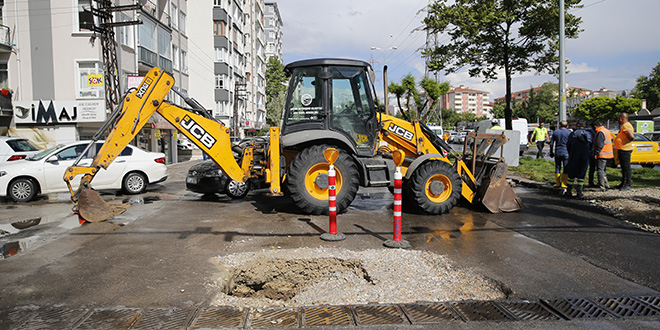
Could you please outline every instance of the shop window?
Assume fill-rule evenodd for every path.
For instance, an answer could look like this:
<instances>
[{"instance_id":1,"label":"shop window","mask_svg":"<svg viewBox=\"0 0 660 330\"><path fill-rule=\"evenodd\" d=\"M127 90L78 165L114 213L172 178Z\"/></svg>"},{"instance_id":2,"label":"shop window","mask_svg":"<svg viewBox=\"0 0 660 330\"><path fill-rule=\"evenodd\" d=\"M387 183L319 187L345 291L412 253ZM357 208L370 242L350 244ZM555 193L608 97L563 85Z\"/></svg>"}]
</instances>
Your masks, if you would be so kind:
<instances>
[{"instance_id":1,"label":"shop window","mask_svg":"<svg viewBox=\"0 0 660 330\"><path fill-rule=\"evenodd\" d=\"M78 98L100 98L104 96L103 87L103 74L101 64L96 61L77 61L77 72L78 82L77 86L78 92Z\"/></svg>"}]
</instances>

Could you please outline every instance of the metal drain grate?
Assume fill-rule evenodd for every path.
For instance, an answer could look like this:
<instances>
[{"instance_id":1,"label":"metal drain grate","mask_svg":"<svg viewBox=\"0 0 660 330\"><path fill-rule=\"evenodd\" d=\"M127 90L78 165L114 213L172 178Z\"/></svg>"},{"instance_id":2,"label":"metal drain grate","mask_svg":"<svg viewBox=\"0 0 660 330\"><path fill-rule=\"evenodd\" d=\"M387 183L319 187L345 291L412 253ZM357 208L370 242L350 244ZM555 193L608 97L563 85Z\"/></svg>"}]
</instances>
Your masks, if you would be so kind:
<instances>
[{"instance_id":1,"label":"metal drain grate","mask_svg":"<svg viewBox=\"0 0 660 330\"><path fill-rule=\"evenodd\" d=\"M357 325L367 325L390 324L402 324L407 323L404 319L396 306L390 305L377 306L373 305L374 306L355 306L354 309L357 317L356 321Z\"/></svg>"},{"instance_id":2,"label":"metal drain grate","mask_svg":"<svg viewBox=\"0 0 660 330\"><path fill-rule=\"evenodd\" d=\"M561 318L550 311L544 307L540 303L534 302L522 301L520 302L498 302L497 304L506 310L518 320L528 321L547 320L560 320Z\"/></svg>"},{"instance_id":3,"label":"metal drain grate","mask_svg":"<svg viewBox=\"0 0 660 330\"><path fill-rule=\"evenodd\" d=\"M642 296L638 297L634 297L637 299L659 310L660 310L660 296Z\"/></svg>"},{"instance_id":4,"label":"metal drain grate","mask_svg":"<svg viewBox=\"0 0 660 330\"><path fill-rule=\"evenodd\" d=\"M253 328L280 327L293 327L297 326L297 321L298 311L295 309L267 309L265 310L252 310L250 317L249 326Z\"/></svg>"},{"instance_id":5,"label":"metal drain grate","mask_svg":"<svg viewBox=\"0 0 660 330\"><path fill-rule=\"evenodd\" d=\"M460 321L460 318L456 315L444 304L406 304L401 306L410 318L413 324L422 323L430 323L448 321Z\"/></svg>"},{"instance_id":6,"label":"metal drain grate","mask_svg":"<svg viewBox=\"0 0 660 330\"><path fill-rule=\"evenodd\" d=\"M128 329L142 313L140 309L127 308L129 309L97 309L79 325L75 328L82 330L103 330Z\"/></svg>"},{"instance_id":7,"label":"metal drain grate","mask_svg":"<svg viewBox=\"0 0 660 330\"><path fill-rule=\"evenodd\" d=\"M640 301L630 297L621 297L617 298L602 298L594 299L594 301L600 305L606 307L610 311L615 313L619 317L625 318L642 317L649 317L658 316L660 312L657 310L648 306Z\"/></svg>"},{"instance_id":8,"label":"metal drain grate","mask_svg":"<svg viewBox=\"0 0 660 330\"><path fill-rule=\"evenodd\" d=\"M547 304L559 312L565 317L569 319L588 318L612 318L616 316L587 299L560 299L558 300L542 300Z\"/></svg>"},{"instance_id":9,"label":"metal drain grate","mask_svg":"<svg viewBox=\"0 0 660 330\"><path fill-rule=\"evenodd\" d=\"M158 329L163 330L178 329L182 329L186 326L192 310L158 308L157 308L153 308L145 311L132 328L130 329L135 330L147 330Z\"/></svg>"},{"instance_id":10,"label":"metal drain grate","mask_svg":"<svg viewBox=\"0 0 660 330\"><path fill-rule=\"evenodd\" d=\"M502 321L513 320L513 318L505 313L491 302L459 302L452 305L455 308L465 317L466 321Z\"/></svg>"},{"instance_id":11,"label":"metal drain grate","mask_svg":"<svg viewBox=\"0 0 660 330\"><path fill-rule=\"evenodd\" d=\"M351 325L351 319L349 310L345 307L340 307L308 307L303 309L303 317L302 326L321 325Z\"/></svg>"},{"instance_id":12,"label":"metal drain grate","mask_svg":"<svg viewBox=\"0 0 660 330\"><path fill-rule=\"evenodd\" d=\"M0 311L0 329L17 329L20 325L33 317L37 313L33 310L6 310L4 311Z\"/></svg>"},{"instance_id":13,"label":"metal drain grate","mask_svg":"<svg viewBox=\"0 0 660 330\"><path fill-rule=\"evenodd\" d=\"M225 308L214 308L202 309L192 325L191 326L192 329L207 328L240 327L241 327L243 322L243 311L239 309L229 307Z\"/></svg>"},{"instance_id":14,"label":"metal drain grate","mask_svg":"<svg viewBox=\"0 0 660 330\"><path fill-rule=\"evenodd\" d=\"M22 325L19 329L68 329L81 320L89 311L85 309L81 310L75 310L59 308L48 308L46 309L38 310L35 316Z\"/></svg>"}]
</instances>

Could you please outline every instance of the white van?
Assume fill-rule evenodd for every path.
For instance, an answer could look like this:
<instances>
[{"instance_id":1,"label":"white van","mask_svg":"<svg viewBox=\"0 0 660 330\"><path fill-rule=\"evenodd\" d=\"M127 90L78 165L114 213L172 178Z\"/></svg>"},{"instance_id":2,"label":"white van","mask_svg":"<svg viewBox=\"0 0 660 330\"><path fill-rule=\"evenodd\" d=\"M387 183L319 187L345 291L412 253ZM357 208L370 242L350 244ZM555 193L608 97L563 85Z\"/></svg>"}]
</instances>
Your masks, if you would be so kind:
<instances>
[{"instance_id":1,"label":"white van","mask_svg":"<svg viewBox=\"0 0 660 330\"><path fill-rule=\"evenodd\" d=\"M435 133L438 137L443 138L444 129L440 126L436 126L428 125L428 128Z\"/></svg>"},{"instance_id":2,"label":"white van","mask_svg":"<svg viewBox=\"0 0 660 330\"><path fill-rule=\"evenodd\" d=\"M527 137L528 131L528 121L524 118L517 118L512 120L512 129L515 131L519 131L520 135L520 149L519 154L521 157L528 147L528 141ZM479 123L476 131L482 133L493 125L491 123L492 119L488 120L484 120ZM498 118L499 124L502 128L506 128L504 118Z\"/></svg>"}]
</instances>

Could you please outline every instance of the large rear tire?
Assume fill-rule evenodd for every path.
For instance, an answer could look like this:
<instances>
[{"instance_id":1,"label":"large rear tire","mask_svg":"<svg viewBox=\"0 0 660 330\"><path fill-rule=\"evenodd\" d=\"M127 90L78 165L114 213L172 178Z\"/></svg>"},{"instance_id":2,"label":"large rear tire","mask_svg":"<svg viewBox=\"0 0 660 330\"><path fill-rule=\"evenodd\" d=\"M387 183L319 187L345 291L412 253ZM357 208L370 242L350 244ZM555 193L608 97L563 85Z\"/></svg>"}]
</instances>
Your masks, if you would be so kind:
<instances>
[{"instance_id":1,"label":"large rear tire","mask_svg":"<svg viewBox=\"0 0 660 330\"><path fill-rule=\"evenodd\" d=\"M407 182L407 191L410 197L417 205L423 211L430 214L442 214L447 212L457 204L461 195L462 185L462 181L458 173L450 164L443 161L430 161L418 167Z\"/></svg>"},{"instance_id":2,"label":"large rear tire","mask_svg":"<svg viewBox=\"0 0 660 330\"><path fill-rule=\"evenodd\" d=\"M329 167L322 152L331 146L325 145L317 145L304 149L295 156L291 163L287 173L287 187L294 202L300 209L309 214L319 215L328 213L328 181L327 176ZM334 164L336 172L336 197L337 213L345 210L353 201L359 187L359 177L356 164L346 152L340 150L338 158Z\"/></svg>"}]
</instances>

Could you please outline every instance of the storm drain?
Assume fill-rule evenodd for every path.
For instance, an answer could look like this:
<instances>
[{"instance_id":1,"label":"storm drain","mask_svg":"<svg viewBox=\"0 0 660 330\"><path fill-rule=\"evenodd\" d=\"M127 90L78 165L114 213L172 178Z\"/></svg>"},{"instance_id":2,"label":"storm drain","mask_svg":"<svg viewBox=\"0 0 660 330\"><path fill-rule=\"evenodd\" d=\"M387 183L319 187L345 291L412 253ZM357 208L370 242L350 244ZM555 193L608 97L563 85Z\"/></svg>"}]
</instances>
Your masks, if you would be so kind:
<instances>
[{"instance_id":1,"label":"storm drain","mask_svg":"<svg viewBox=\"0 0 660 330\"><path fill-rule=\"evenodd\" d=\"M424 323L434 323L446 321L460 321L460 318L456 314L452 312L450 308L443 304L406 304L402 306L413 324Z\"/></svg>"},{"instance_id":2,"label":"storm drain","mask_svg":"<svg viewBox=\"0 0 660 330\"><path fill-rule=\"evenodd\" d=\"M651 318L660 319L660 296L638 296L634 297L576 298L533 301L487 301L440 303L416 303L383 305L315 306L296 308L251 308L241 309L230 307L191 309L165 308L150 308L70 309L59 307L44 307L30 306L0 311L0 329L129 329L133 330L152 329L195 329L304 327L311 326L347 326L424 324L448 322L499 321L550 321L580 319L585 320L631 318Z\"/></svg>"},{"instance_id":3,"label":"storm drain","mask_svg":"<svg viewBox=\"0 0 660 330\"><path fill-rule=\"evenodd\" d=\"M123 309L96 309L80 324L75 328L82 330L103 330L126 329L132 325L141 314L141 309L125 308Z\"/></svg>"},{"instance_id":4,"label":"storm drain","mask_svg":"<svg viewBox=\"0 0 660 330\"><path fill-rule=\"evenodd\" d=\"M544 301L550 306L562 314L566 319L579 319L602 318L612 318L616 316L588 299L580 298L578 299L566 299L550 300Z\"/></svg>"},{"instance_id":5,"label":"storm drain","mask_svg":"<svg viewBox=\"0 0 660 330\"><path fill-rule=\"evenodd\" d=\"M149 330L156 329L167 330L182 329L186 327L189 319L193 310L176 309L166 308L150 308L144 312L131 329L134 330Z\"/></svg>"},{"instance_id":6,"label":"storm drain","mask_svg":"<svg viewBox=\"0 0 660 330\"><path fill-rule=\"evenodd\" d=\"M513 318L499 308L492 302L458 302L451 305L466 317L466 321L502 321L513 320Z\"/></svg>"},{"instance_id":7,"label":"storm drain","mask_svg":"<svg viewBox=\"0 0 660 330\"><path fill-rule=\"evenodd\" d=\"M357 325L370 325L393 324L401 324L408 323L402 315L397 306L393 305L385 305L379 306L367 305L365 306L355 306L354 310L357 317L356 321Z\"/></svg>"},{"instance_id":8,"label":"storm drain","mask_svg":"<svg viewBox=\"0 0 660 330\"><path fill-rule=\"evenodd\" d=\"M191 327L192 329L209 328L234 328L243 326L243 311L239 309L228 307L224 308L214 308L202 309L195 319Z\"/></svg>"},{"instance_id":9,"label":"storm drain","mask_svg":"<svg viewBox=\"0 0 660 330\"><path fill-rule=\"evenodd\" d=\"M302 325L305 326L332 325L342 325L347 326L352 324L349 309L346 307L341 307L337 306L335 307L309 307L303 308L303 318Z\"/></svg>"},{"instance_id":10,"label":"storm drain","mask_svg":"<svg viewBox=\"0 0 660 330\"><path fill-rule=\"evenodd\" d=\"M298 311L295 309L268 309L264 310L252 310L249 320L249 327L254 328L279 327L295 327L298 323Z\"/></svg>"}]
</instances>

